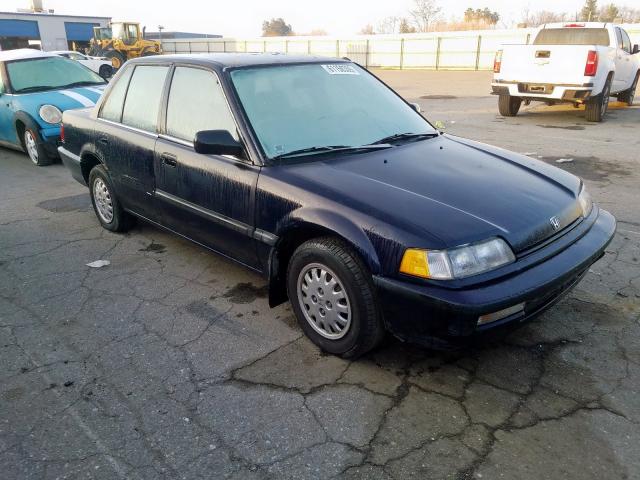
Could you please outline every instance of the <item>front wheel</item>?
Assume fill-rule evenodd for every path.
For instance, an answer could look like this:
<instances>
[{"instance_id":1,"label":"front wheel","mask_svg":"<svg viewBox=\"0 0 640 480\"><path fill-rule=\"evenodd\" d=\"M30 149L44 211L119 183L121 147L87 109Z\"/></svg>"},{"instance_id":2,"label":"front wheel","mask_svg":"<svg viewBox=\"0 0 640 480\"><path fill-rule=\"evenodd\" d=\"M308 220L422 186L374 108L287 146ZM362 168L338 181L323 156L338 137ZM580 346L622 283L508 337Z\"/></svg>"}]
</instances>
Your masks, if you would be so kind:
<instances>
[{"instance_id":1,"label":"front wheel","mask_svg":"<svg viewBox=\"0 0 640 480\"><path fill-rule=\"evenodd\" d=\"M115 71L122 67L122 65L127 61L126 57L122 53L115 50L107 51L104 56L110 60L112 64L113 70Z\"/></svg>"},{"instance_id":2,"label":"front wheel","mask_svg":"<svg viewBox=\"0 0 640 480\"><path fill-rule=\"evenodd\" d=\"M515 116L518 112L522 102L520 98L511 96L507 94L505 95L499 95L498 104L499 109L499 113L503 116Z\"/></svg>"},{"instance_id":3,"label":"front wheel","mask_svg":"<svg viewBox=\"0 0 640 480\"><path fill-rule=\"evenodd\" d=\"M103 165L97 165L91 171L89 175L89 184L90 194L95 213L102 226L106 229L115 232L124 232L130 229L135 223L135 218L123 209L115 194L110 177Z\"/></svg>"},{"instance_id":4,"label":"front wheel","mask_svg":"<svg viewBox=\"0 0 640 480\"><path fill-rule=\"evenodd\" d=\"M294 253L289 263L287 275L287 285L288 295L299 324L307 336L324 351L347 358L355 358L374 348L382 339L384 335L382 315L368 270L354 251L342 241L331 237L324 237L305 242Z\"/></svg>"},{"instance_id":5,"label":"front wheel","mask_svg":"<svg viewBox=\"0 0 640 480\"><path fill-rule=\"evenodd\" d=\"M113 74L113 67L110 65L104 64L102 65L101 65L98 72L101 77L106 80L112 76Z\"/></svg>"},{"instance_id":6,"label":"front wheel","mask_svg":"<svg viewBox=\"0 0 640 480\"><path fill-rule=\"evenodd\" d=\"M53 159L49 157L42 144L38 140L38 136L34 131L26 127L23 134L23 142L25 151L33 163L38 166L46 166L53 163Z\"/></svg>"},{"instance_id":7,"label":"front wheel","mask_svg":"<svg viewBox=\"0 0 640 480\"><path fill-rule=\"evenodd\" d=\"M594 122L601 122L608 109L610 93L610 79L608 79L605 84L601 94L589 99L586 103L585 109L587 121Z\"/></svg>"}]
</instances>

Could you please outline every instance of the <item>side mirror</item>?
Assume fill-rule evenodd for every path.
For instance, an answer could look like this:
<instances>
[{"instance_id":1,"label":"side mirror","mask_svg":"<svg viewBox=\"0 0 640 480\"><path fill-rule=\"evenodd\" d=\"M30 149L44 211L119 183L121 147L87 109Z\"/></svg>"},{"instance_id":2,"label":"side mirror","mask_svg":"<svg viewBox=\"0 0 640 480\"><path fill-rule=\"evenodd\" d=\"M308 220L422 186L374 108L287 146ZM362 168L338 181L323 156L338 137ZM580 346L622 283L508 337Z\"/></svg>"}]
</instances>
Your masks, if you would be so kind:
<instances>
[{"instance_id":1,"label":"side mirror","mask_svg":"<svg viewBox=\"0 0 640 480\"><path fill-rule=\"evenodd\" d=\"M636 54L640 52L640 48L638 44L634 44L632 50L632 54Z\"/></svg>"},{"instance_id":2,"label":"side mirror","mask_svg":"<svg viewBox=\"0 0 640 480\"><path fill-rule=\"evenodd\" d=\"M421 113L421 108L419 104L417 103L410 103L410 105L416 112Z\"/></svg>"},{"instance_id":3,"label":"side mirror","mask_svg":"<svg viewBox=\"0 0 640 480\"><path fill-rule=\"evenodd\" d=\"M232 155L240 158L244 158L244 152L243 145L233 137L228 130L204 130L196 133L194 141L194 149L197 153L219 155Z\"/></svg>"}]
</instances>

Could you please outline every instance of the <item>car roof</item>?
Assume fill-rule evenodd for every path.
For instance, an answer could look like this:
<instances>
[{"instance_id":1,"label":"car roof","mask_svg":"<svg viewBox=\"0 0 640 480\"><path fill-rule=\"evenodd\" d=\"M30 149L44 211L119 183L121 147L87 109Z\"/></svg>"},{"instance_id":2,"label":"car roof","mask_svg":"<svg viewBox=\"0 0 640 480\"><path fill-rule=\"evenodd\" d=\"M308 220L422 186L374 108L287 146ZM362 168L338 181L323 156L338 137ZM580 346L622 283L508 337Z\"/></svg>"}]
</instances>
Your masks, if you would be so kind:
<instances>
[{"instance_id":1,"label":"car roof","mask_svg":"<svg viewBox=\"0 0 640 480\"><path fill-rule=\"evenodd\" d=\"M204 65L212 65L221 68L235 68L253 66L275 65L309 63L344 63L350 61L346 59L340 59L328 57L307 55L293 55L278 53L199 53L195 54L181 54L159 55L135 58L127 63L148 63L183 62L194 63Z\"/></svg>"},{"instance_id":2,"label":"car roof","mask_svg":"<svg viewBox=\"0 0 640 480\"><path fill-rule=\"evenodd\" d=\"M593 22L571 21L565 21L567 22L562 22L548 23L541 26L542 29L549 28L574 28L577 26L581 26L577 28L606 28L608 24L601 22Z\"/></svg>"},{"instance_id":3,"label":"car roof","mask_svg":"<svg viewBox=\"0 0 640 480\"><path fill-rule=\"evenodd\" d=\"M55 54L49 52L45 52L38 50L26 48L21 49L17 49L4 51L0 51L0 61L7 61L24 59L29 58L45 57L49 57L56 56Z\"/></svg>"},{"instance_id":4,"label":"car roof","mask_svg":"<svg viewBox=\"0 0 640 480\"><path fill-rule=\"evenodd\" d=\"M81 52L77 52L68 50L57 50L55 51L49 51L48 53L58 54L65 53L79 53Z\"/></svg>"}]
</instances>

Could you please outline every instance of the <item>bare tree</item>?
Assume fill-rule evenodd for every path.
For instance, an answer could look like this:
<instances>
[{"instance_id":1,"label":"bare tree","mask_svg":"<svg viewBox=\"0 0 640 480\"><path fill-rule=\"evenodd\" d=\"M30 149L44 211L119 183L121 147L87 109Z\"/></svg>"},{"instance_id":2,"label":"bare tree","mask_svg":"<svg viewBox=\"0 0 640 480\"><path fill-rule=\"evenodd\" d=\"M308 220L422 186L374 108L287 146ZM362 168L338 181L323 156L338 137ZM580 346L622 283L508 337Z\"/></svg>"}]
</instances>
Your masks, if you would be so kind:
<instances>
[{"instance_id":1,"label":"bare tree","mask_svg":"<svg viewBox=\"0 0 640 480\"><path fill-rule=\"evenodd\" d=\"M375 32L374 28L371 24L367 24L366 26L361 29L359 33L365 35L371 35L375 34Z\"/></svg>"},{"instance_id":2,"label":"bare tree","mask_svg":"<svg viewBox=\"0 0 640 480\"><path fill-rule=\"evenodd\" d=\"M566 20L568 15L565 13L554 12L543 10L531 13L527 8L523 13L522 19L518 26L523 27L536 27L548 23L562 22Z\"/></svg>"},{"instance_id":3,"label":"bare tree","mask_svg":"<svg viewBox=\"0 0 640 480\"><path fill-rule=\"evenodd\" d=\"M436 21L439 16L441 9L437 4L435 0L414 0L414 9L410 11L411 16L415 24L418 31L423 32L427 32L432 22Z\"/></svg>"},{"instance_id":4,"label":"bare tree","mask_svg":"<svg viewBox=\"0 0 640 480\"><path fill-rule=\"evenodd\" d=\"M384 34L388 34L395 33L397 28L400 23L400 18L396 16L389 16L380 21L376 27L376 33Z\"/></svg>"}]
</instances>

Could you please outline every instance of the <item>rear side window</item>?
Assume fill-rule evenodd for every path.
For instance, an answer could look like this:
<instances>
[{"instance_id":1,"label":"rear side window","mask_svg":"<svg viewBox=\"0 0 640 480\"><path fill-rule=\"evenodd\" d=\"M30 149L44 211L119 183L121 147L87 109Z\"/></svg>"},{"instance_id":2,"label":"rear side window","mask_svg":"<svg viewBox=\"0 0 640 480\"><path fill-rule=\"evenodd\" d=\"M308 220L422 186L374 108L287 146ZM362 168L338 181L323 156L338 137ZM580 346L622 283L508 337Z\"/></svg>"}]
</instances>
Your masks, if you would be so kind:
<instances>
[{"instance_id":1,"label":"rear side window","mask_svg":"<svg viewBox=\"0 0 640 480\"><path fill-rule=\"evenodd\" d=\"M191 142L198 131L207 130L228 130L237 139L236 128L222 89L216 77L212 72L202 69L186 67L176 67L173 77L167 107L167 134L171 136Z\"/></svg>"},{"instance_id":2,"label":"rear side window","mask_svg":"<svg viewBox=\"0 0 640 480\"><path fill-rule=\"evenodd\" d=\"M123 72L117 81L113 86L101 110L99 117L108 120L120 123L122 114L124 100L127 89L133 70L133 68L129 67Z\"/></svg>"},{"instance_id":3,"label":"rear side window","mask_svg":"<svg viewBox=\"0 0 640 480\"><path fill-rule=\"evenodd\" d=\"M547 28L540 31L533 43L536 45L590 45L609 46L610 41L607 29L603 28Z\"/></svg>"},{"instance_id":4,"label":"rear side window","mask_svg":"<svg viewBox=\"0 0 640 480\"><path fill-rule=\"evenodd\" d=\"M141 66L136 66L129 84L126 96L122 117L122 123L126 125L151 132L156 132L157 119L160 106L161 98L168 67L166 66L153 66L143 65Z\"/></svg>"}]
</instances>

